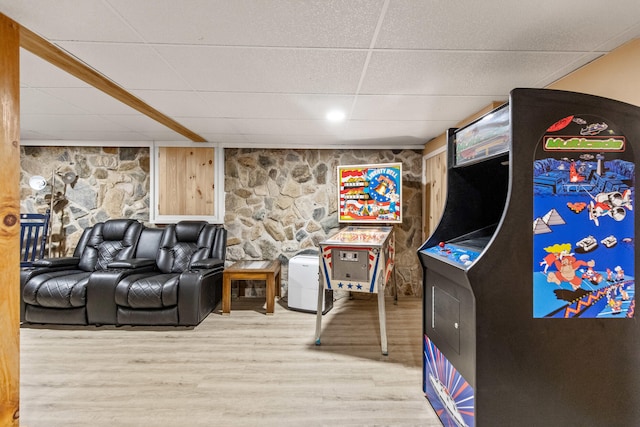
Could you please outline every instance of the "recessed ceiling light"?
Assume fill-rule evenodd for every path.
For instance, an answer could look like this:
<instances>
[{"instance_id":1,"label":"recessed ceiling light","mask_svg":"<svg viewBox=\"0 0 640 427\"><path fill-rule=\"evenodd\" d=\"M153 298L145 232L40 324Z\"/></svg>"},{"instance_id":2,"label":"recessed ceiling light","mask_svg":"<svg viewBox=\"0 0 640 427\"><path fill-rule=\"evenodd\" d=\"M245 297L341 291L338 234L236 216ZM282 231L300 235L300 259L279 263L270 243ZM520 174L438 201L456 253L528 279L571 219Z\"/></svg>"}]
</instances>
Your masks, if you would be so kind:
<instances>
[{"instance_id":1,"label":"recessed ceiling light","mask_svg":"<svg viewBox=\"0 0 640 427\"><path fill-rule=\"evenodd\" d=\"M343 110L332 110L327 113L326 118L328 121L333 122L339 122L344 121L346 116Z\"/></svg>"}]
</instances>

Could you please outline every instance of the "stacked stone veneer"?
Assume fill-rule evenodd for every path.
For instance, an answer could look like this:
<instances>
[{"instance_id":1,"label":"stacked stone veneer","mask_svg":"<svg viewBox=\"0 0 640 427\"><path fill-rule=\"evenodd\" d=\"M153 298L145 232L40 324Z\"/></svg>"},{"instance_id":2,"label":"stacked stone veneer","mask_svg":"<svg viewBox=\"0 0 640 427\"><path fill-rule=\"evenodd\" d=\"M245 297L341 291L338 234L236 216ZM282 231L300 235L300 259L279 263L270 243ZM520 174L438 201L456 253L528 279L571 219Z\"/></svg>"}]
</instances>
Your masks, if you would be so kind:
<instances>
[{"instance_id":1,"label":"stacked stone veneer","mask_svg":"<svg viewBox=\"0 0 640 427\"><path fill-rule=\"evenodd\" d=\"M396 255L396 278L400 295L421 295L422 272L416 252L421 242L421 190L422 156L420 151L406 150L273 150L252 149L225 149L225 156L225 225L228 230L227 261L246 259L279 259L283 265L283 284L286 289L288 261L295 255L318 250L318 243L339 232L338 212L337 166L402 162L403 172L403 187L402 191L403 223L395 225Z\"/></svg>"},{"instance_id":2,"label":"stacked stone veneer","mask_svg":"<svg viewBox=\"0 0 640 427\"><path fill-rule=\"evenodd\" d=\"M122 148L114 147L58 147L22 146L21 151L21 212L34 212L43 213L50 208L50 199L52 192L52 174L53 182L54 206L60 207L52 212L50 229L52 256L70 256L84 229L96 223L112 218L131 218L146 222L149 218L149 190L150 180L149 147ZM36 175L43 176L47 181L47 186L38 192L29 186L29 179ZM65 185L62 176L68 172L74 172L78 178L74 183Z\"/></svg>"},{"instance_id":3,"label":"stacked stone veneer","mask_svg":"<svg viewBox=\"0 0 640 427\"><path fill-rule=\"evenodd\" d=\"M421 244L421 192L422 154L417 150L315 150L225 149L225 226L228 230L227 265L239 259L279 259L283 264L283 286L286 295L288 262L296 254L317 250L319 242L335 234L341 226L338 221L337 165L346 165L402 162L403 167L403 223L395 225L396 253L396 277L400 295L421 295L422 271L415 251ZM21 151L21 212L44 212L50 207L51 175L55 174L54 194L67 200L63 207L52 214L52 256L69 256L85 227L112 218L132 218L147 223L149 219L149 147L118 148L114 147L50 147L22 146ZM48 182L47 188L37 191L29 187L29 178L41 174ZM71 171L79 176L75 183L66 186L60 176Z\"/></svg>"}]
</instances>

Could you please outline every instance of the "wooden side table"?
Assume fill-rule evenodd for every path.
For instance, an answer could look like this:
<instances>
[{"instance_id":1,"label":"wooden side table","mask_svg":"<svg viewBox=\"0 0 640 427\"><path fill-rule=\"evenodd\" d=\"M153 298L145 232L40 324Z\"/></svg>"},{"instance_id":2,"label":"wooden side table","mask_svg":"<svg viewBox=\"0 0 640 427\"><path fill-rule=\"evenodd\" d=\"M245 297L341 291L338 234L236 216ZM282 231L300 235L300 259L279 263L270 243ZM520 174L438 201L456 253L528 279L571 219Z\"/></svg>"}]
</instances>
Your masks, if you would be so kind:
<instances>
[{"instance_id":1,"label":"wooden side table","mask_svg":"<svg viewBox=\"0 0 640 427\"><path fill-rule=\"evenodd\" d=\"M266 315L273 315L275 303L275 296L280 296L280 275L281 267L280 262L276 260L270 261L261 261L252 260L248 261L239 261L224 270L223 279L222 315L230 315L231 301L231 282L234 280L264 280L266 283Z\"/></svg>"}]
</instances>

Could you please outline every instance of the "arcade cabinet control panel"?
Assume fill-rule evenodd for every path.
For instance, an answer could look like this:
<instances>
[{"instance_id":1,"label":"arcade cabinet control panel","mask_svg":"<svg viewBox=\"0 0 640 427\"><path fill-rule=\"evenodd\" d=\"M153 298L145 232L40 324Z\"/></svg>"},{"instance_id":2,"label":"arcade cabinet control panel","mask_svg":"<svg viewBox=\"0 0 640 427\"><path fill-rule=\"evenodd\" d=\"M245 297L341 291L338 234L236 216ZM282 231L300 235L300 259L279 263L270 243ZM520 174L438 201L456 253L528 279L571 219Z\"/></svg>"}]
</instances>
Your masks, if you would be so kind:
<instances>
[{"instance_id":1,"label":"arcade cabinet control panel","mask_svg":"<svg viewBox=\"0 0 640 427\"><path fill-rule=\"evenodd\" d=\"M446 244L445 242L441 242L437 245L426 249L425 252L445 258L448 261L465 268L469 267L478 256L479 256L480 252L475 251L453 244Z\"/></svg>"}]
</instances>

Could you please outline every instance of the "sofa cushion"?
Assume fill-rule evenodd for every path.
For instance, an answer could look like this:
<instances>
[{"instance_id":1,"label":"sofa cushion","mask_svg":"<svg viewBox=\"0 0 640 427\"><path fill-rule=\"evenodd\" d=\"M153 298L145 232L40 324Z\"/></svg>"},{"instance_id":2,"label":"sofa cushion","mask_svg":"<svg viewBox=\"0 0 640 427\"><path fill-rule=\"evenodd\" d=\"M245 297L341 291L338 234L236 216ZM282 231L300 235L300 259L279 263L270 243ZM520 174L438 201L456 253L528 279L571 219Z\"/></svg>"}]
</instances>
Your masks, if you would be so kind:
<instances>
[{"instance_id":1,"label":"sofa cushion","mask_svg":"<svg viewBox=\"0 0 640 427\"><path fill-rule=\"evenodd\" d=\"M134 281L127 280L126 278L118 283L116 287L115 300L118 306L133 308L162 308L174 306L178 303L178 294L179 274L176 273L172 274L162 274L139 278Z\"/></svg>"},{"instance_id":2,"label":"sofa cushion","mask_svg":"<svg viewBox=\"0 0 640 427\"><path fill-rule=\"evenodd\" d=\"M190 242L196 242L201 232L208 224L203 221L181 221L175 225L175 233L177 241Z\"/></svg>"},{"instance_id":3,"label":"sofa cushion","mask_svg":"<svg viewBox=\"0 0 640 427\"><path fill-rule=\"evenodd\" d=\"M24 303L32 305L53 308L63 308L84 307L86 304L86 289L90 274L90 272L79 271L62 271L39 275L29 281L23 291Z\"/></svg>"},{"instance_id":4,"label":"sofa cushion","mask_svg":"<svg viewBox=\"0 0 640 427\"><path fill-rule=\"evenodd\" d=\"M198 245L194 242L179 242L171 249L173 256L173 264L170 271L173 272L182 272L188 270L190 267L190 263L192 255L198 250Z\"/></svg>"},{"instance_id":5,"label":"sofa cushion","mask_svg":"<svg viewBox=\"0 0 640 427\"><path fill-rule=\"evenodd\" d=\"M154 264L163 234L164 230L160 228L154 228L144 227L139 238L136 250L135 258L148 258L153 260Z\"/></svg>"}]
</instances>

